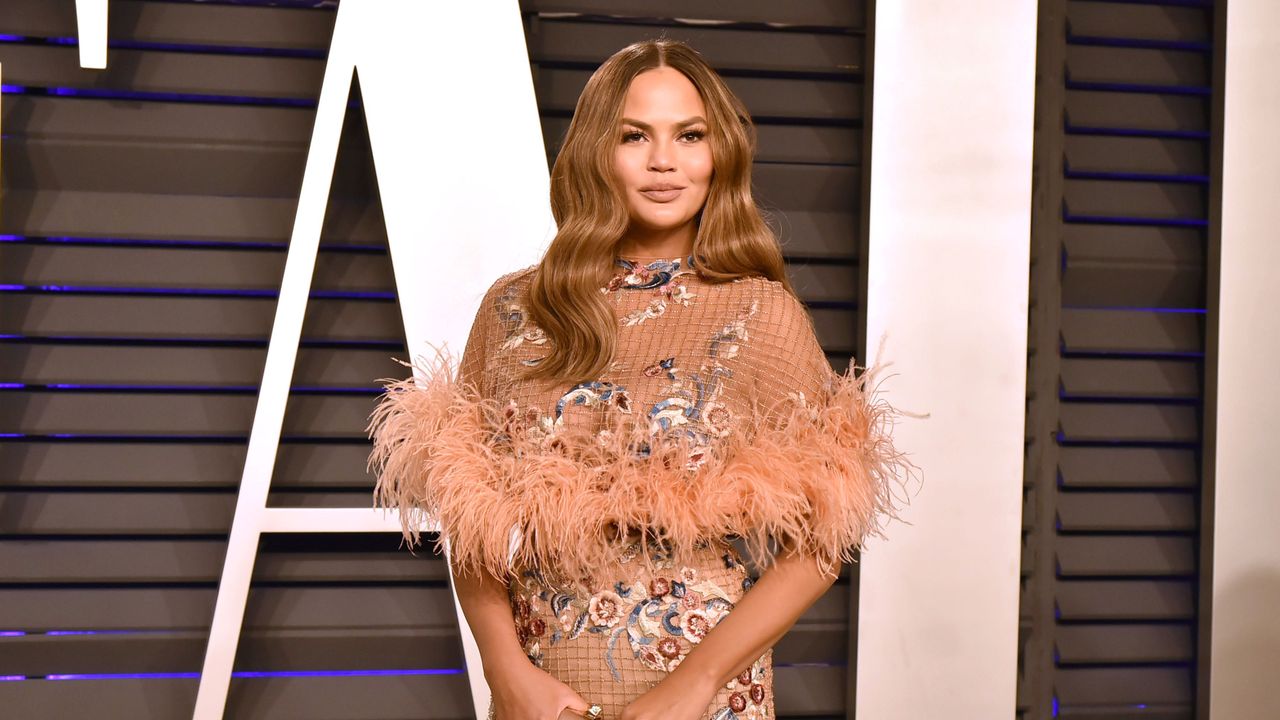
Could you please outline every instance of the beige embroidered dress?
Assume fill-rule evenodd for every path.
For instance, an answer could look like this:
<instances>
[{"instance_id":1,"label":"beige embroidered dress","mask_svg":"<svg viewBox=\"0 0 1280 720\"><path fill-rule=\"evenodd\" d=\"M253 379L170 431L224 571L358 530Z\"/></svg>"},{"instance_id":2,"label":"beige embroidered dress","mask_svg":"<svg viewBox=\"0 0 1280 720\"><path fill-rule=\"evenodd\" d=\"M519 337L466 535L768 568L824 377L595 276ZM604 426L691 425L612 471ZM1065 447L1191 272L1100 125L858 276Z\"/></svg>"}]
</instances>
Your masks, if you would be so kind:
<instances>
[{"instance_id":1,"label":"beige embroidered dress","mask_svg":"<svg viewBox=\"0 0 1280 720\"><path fill-rule=\"evenodd\" d=\"M891 445L888 429L892 406L870 400L864 386L872 374L836 374L828 363L804 306L779 283L754 276L716 284L699 276L692 256L652 261L616 258L617 273L602 291L616 310L618 336L614 362L603 376L563 385L521 380L518 372L546 354L550 342L523 309L534 266L502 276L486 292L459 363L444 349L417 364L418 377L390 383L369 423L375 446L369 462L379 475L375 504L401 509L406 536L416 543L423 519L438 519L454 565L462 572L483 567L508 580L518 638L530 660L614 716L678 665L749 590L753 579L730 539L741 537L757 562L767 566L779 537L812 554L833 574L893 510L891 482L913 465ZM774 717L771 649L720 690L704 717L719 720Z\"/></svg>"}]
</instances>

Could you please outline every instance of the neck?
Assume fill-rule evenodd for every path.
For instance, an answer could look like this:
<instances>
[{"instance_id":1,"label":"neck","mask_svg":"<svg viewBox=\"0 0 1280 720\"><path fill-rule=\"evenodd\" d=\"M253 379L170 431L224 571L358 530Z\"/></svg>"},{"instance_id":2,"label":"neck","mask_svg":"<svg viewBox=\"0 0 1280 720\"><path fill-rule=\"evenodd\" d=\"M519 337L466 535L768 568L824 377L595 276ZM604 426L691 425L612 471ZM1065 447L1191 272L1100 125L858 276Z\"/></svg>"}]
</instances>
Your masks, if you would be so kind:
<instances>
[{"instance_id":1,"label":"neck","mask_svg":"<svg viewBox=\"0 0 1280 720\"><path fill-rule=\"evenodd\" d=\"M646 231L633 226L618 244L618 255L627 258L664 259L687 256L692 253L694 235L696 231L695 225L691 222L679 228L661 231Z\"/></svg>"}]
</instances>

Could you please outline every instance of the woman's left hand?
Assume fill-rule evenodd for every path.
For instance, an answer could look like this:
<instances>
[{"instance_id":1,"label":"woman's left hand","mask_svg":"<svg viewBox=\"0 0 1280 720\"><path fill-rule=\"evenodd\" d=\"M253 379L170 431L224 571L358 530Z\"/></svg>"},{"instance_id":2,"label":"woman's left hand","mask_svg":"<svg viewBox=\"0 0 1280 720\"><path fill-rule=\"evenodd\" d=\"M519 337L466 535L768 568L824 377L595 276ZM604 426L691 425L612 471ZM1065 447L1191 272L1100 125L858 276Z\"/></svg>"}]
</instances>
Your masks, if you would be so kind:
<instances>
[{"instance_id":1,"label":"woman's left hand","mask_svg":"<svg viewBox=\"0 0 1280 720\"><path fill-rule=\"evenodd\" d=\"M703 683L696 683L687 677L673 673L625 707L620 716L620 720L700 720L705 714L715 695L715 688Z\"/></svg>"}]
</instances>

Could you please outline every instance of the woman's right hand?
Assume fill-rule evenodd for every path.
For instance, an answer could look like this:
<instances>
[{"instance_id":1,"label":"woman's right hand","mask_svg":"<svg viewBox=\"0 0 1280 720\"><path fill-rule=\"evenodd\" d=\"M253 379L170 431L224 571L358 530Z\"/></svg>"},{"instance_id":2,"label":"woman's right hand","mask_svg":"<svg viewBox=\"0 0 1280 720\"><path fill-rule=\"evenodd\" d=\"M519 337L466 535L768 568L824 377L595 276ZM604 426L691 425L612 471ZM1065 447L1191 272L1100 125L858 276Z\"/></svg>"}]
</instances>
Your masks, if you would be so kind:
<instances>
[{"instance_id":1,"label":"woman's right hand","mask_svg":"<svg viewBox=\"0 0 1280 720\"><path fill-rule=\"evenodd\" d=\"M570 687L526 660L495 673L488 680L492 692L494 708L494 720L570 720L581 717L590 704Z\"/></svg>"}]
</instances>

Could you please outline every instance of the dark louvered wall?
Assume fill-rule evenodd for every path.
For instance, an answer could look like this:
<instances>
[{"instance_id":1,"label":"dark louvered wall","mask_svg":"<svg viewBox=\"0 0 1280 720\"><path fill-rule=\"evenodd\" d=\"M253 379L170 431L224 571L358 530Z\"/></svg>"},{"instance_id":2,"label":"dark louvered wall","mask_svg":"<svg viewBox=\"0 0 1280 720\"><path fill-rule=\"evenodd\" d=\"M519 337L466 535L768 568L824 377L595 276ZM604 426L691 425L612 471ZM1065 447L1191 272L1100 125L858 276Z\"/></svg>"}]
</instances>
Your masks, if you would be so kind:
<instances>
[{"instance_id":1,"label":"dark louvered wall","mask_svg":"<svg viewBox=\"0 0 1280 720\"><path fill-rule=\"evenodd\" d=\"M5 717L66 717L94 707L97 718L183 717L192 707L305 156L336 2L111 2L110 69L81 70L76 58L74 3L8 0L0 11L0 60L4 68L0 342L0 458L0 567L0 676L29 679L0 682ZM755 189L783 238L793 273L837 369L861 350L860 269L865 32L863 4L530 2L522 3L550 161L587 76L609 53L635 39L662 34L692 41L743 97L761 127ZM412 558L385 535L263 536L227 713L235 717L466 717L471 709L445 568L429 551ZM372 482L362 468L368 445L362 433L376 378L400 374L404 347L359 102L348 115L270 502L278 506L367 506ZM845 713L850 634L849 574L777 646L779 713L834 717ZM108 674L98 679L50 680L58 674Z\"/></svg>"},{"instance_id":2,"label":"dark louvered wall","mask_svg":"<svg viewBox=\"0 0 1280 720\"><path fill-rule=\"evenodd\" d=\"M1021 670L1018 705L1023 718L1192 718L1195 705L1200 468L1204 343L1205 246L1208 213L1213 20L1212 1L1100 2L1045 0L1041 5L1033 230L1032 307Z\"/></svg>"}]
</instances>

